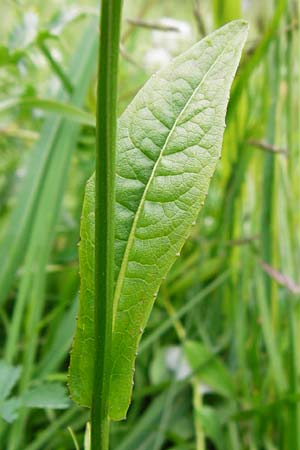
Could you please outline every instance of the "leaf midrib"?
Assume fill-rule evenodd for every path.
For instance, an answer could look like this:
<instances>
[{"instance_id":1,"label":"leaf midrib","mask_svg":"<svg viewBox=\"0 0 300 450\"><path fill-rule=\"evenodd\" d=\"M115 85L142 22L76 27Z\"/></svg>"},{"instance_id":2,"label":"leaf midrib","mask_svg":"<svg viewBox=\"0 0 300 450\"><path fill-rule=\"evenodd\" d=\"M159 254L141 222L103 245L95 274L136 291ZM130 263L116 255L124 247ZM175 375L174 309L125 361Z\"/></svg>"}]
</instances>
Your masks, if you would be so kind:
<instances>
[{"instance_id":1,"label":"leaf midrib","mask_svg":"<svg viewBox=\"0 0 300 450\"><path fill-rule=\"evenodd\" d=\"M178 115L172 127L169 132L155 164L154 164L152 172L146 185L134 218L126 246L120 269L116 285L113 303L113 329L114 331L115 320L120 296L125 276L129 255L133 242L138 221L145 202L146 197L155 175L158 166L162 158L171 137L178 124L179 121L198 91L205 81L207 77L219 60L223 55L228 47L226 44L225 46L201 80Z\"/></svg>"}]
</instances>

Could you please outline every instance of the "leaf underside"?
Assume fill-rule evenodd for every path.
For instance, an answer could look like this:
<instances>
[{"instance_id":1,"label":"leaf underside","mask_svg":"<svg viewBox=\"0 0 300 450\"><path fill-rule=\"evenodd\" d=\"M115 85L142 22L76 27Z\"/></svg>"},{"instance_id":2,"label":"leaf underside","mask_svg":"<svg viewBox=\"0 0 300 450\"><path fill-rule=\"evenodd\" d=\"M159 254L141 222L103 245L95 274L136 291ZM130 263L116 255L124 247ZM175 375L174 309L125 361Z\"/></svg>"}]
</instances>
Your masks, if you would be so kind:
<instances>
[{"instance_id":1,"label":"leaf underside","mask_svg":"<svg viewBox=\"0 0 300 450\"><path fill-rule=\"evenodd\" d=\"M115 286L111 384L109 403L109 415L112 420L120 420L126 417L131 398L135 358L142 332L146 324L161 282L173 264L187 238L207 195L209 184L220 155L230 87L238 65L248 29L246 22L239 20L230 23L210 35L176 58L147 82L120 118L118 124L116 173L115 246ZM93 323L94 279L94 176L87 183L81 226L80 261L81 285L79 315L71 359L69 384L72 397L79 405L91 406L94 351Z\"/></svg>"}]
</instances>

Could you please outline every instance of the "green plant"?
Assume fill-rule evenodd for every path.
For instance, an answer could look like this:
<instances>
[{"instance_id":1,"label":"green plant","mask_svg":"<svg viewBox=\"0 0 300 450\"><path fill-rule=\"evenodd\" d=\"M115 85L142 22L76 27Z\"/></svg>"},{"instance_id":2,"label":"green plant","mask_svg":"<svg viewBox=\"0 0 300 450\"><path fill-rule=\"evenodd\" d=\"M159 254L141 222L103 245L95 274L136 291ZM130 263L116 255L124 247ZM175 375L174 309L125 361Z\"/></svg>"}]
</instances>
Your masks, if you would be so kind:
<instances>
[{"instance_id":1,"label":"green plant","mask_svg":"<svg viewBox=\"0 0 300 450\"><path fill-rule=\"evenodd\" d=\"M114 132L117 59L115 55L119 33L120 2L102 2L102 15L107 21L101 32L99 87L104 87L98 102L98 124L96 182L93 176L87 184L82 216L80 254L81 289L79 315L75 339L71 357L70 376L69 380L72 397L80 405L92 407L92 450L108 448L108 421L125 419L131 398L135 360L140 339L162 281L178 256L204 202L213 173L220 155L226 110L230 88L247 34L247 25L245 21L232 22L205 38L173 61L148 81L120 118L118 124L116 167L114 171ZM114 180L116 176L116 200L114 203ZM111 67L102 66L112 60Z\"/></svg>"},{"instance_id":2,"label":"green plant","mask_svg":"<svg viewBox=\"0 0 300 450\"><path fill-rule=\"evenodd\" d=\"M242 17L249 21L250 33L239 69L232 86L220 161L213 177L205 204L178 258L162 283L140 343L135 363L134 390L126 421L113 421L110 425L110 447L115 450L199 450L203 445L212 450L300 450L300 330L299 275L300 253L299 215L300 192L299 173L299 23L300 2L293 0L267 0L263 2L239 0L166 0L125 0L123 13L118 79L118 117L155 70L223 23ZM52 402L52 385L66 385L70 350L75 330L80 278L78 274L78 238L85 184L95 168L96 74L99 23L98 0L46 1L0 1L2 22L0 34L0 348L2 367L20 368L19 377L9 393L14 371L6 378L0 378L0 450L83 450L85 435L91 411L70 401L67 410L56 410L51 402L39 403L42 408L28 407L23 401L25 393L41 394L40 386Z\"/></svg>"},{"instance_id":3,"label":"green plant","mask_svg":"<svg viewBox=\"0 0 300 450\"><path fill-rule=\"evenodd\" d=\"M23 262L25 268L20 275L19 287L10 324L10 331L4 350L5 360L9 363L14 362L19 354L19 348L17 344L21 331L22 316L26 317L25 325L24 348L21 374L17 394L22 395L27 389L34 375L34 360L36 355L40 331L38 326L44 307L45 297L46 267L51 248L62 200L61 192L64 190L72 156L80 129L79 124L66 121L61 117L51 117L46 120L39 139L27 163L27 173L22 181L19 195L1 246L0 254L1 268L0 281L1 285L0 304L4 301L13 281L18 266ZM77 108L82 105L95 66L94 57L97 46L97 36L91 32L91 28L96 30L95 21L91 20L75 53L69 68L70 77L74 80L76 87L68 101ZM19 417L12 427L8 446L11 450L20 448L28 414L27 410L20 410ZM60 91L58 97L65 97L64 93Z\"/></svg>"},{"instance_id":4,"label":"green plant","mask_svg":"<svg viewBox=\"0 0 300 450\"><path fill-rule=\"evenodd\" d=\"M19 396L10 396L11 392L19 379L21 374L21 368L12 366L8 364L4 361L0 359L0 417L8 423L14 422L18 418L20 408L38 408L65 409L70 406L70 401L67 396L66 388L62 384L56 383L40 383L35 386L28 389Z\"/></svg>"}]
</instances>

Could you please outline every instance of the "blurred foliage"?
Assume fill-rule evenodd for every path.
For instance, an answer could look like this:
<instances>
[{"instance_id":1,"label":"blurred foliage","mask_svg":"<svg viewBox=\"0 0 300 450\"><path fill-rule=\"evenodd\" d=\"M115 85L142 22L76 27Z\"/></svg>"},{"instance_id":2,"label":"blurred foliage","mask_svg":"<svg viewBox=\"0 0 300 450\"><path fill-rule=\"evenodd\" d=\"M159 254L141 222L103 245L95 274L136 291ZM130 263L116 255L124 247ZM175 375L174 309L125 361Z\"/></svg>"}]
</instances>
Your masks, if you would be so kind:
<instances>
[{"instance_id":1,"label":"blurred foliage","mask_svg":"<svg viewBox=\"0 0 300 450\"><path fill-rule=\"evenodd\" d=\"M222 23L240 16L250 21L250 36L231 96L222 157L205 206L180 258L163 284L142 343L137 363L134 398L127 422L112 423L112 448L118 450L197 449L197 433L205 433L208 450L300 450L300 322L299 289L300 240L299 67L299 3L293 0L213 0L125 0L119 88L119 108L120 114L149 76L170 58ZM0 403L0 450L67 450L76 448L67 427L72 430L82 449L88 412L73 405L59 412L49 400L64 401L68 355L74 331L79 281L77 247L84 186L94 167L94 128L84 121L95 113L95 76L98 3L93 0L69 1L3 0L0 5L2 21L0 33L0 313L1 326ZM26 397L32 391L30 408L15 400ZM42 102L36 106L41 99L55 101L55 110ZM3 414L3 402L11 401L7 415ZM9 371L10 386L3 380ZM6 107L13 99L15 107ZM78 118L74 123L74 107Z\"/></svg>"}]
</instances>

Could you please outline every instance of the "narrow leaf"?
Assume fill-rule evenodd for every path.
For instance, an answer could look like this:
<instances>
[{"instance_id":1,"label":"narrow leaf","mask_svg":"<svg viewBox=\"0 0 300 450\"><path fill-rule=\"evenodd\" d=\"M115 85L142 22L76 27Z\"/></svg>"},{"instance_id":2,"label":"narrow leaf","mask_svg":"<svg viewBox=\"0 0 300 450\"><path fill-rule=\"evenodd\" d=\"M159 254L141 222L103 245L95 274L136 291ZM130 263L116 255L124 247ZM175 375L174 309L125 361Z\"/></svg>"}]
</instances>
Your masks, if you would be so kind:
<instances>
[{"instance_id":1,"label":"narrow leaf","mask_svg":"<svg viewBox=\"0 0 300 450\"><path fill-rule=\"evenodd\" d=\"M31 97L20 97L18 98L11 98L4 100L0 101L0 115L6 113L15 107L36 108L43 111L47 112L54 113L58 116L68 119L80 124L95 127L95 117L91 114L74 105L55 100L45 98Z\"/></svg>"},{"instance_id":2,"label":"narrow leaf","mask_svg":"<svg viewBox=\"0 0 300 450\"><path fill-rule=\"evenodd\" d=\"M1 402L7 398L11 392L11 391L17 382L19 378L21 373L21 369L19 366L15 367L11 365L6 363L4 360L0 360L0 402Z\"/></svg>"},{"instance_id":3,"label":"narrow leaf","mask_svg":"<svg viewBox=\"0 0 300 450\"><path fill-rule=\"evenodd\" d=\"M110 417L114 420L124 419L130 403L135 359L140 339L150 313L161 282L178 256L205 199L220 154L230 87L238 64L247 33L247 25L243 20L230 23L199 42L152 77L140 91L119 120L118 131L116 187L116 234L115 239L116 273L110 402ZM90 406L91 402L94 351L93 338L94 258L94 181L93 176L87 185L81 228L80 262L81 280L81 293L79 315L75 340L71 358L70 387L73 399L83 405Z\"/></svg>"},{"instance_id":4,"label":"narrow leaf","mask_svg":"<svg viewBox=\"0 0 300 450\"><path fill-rule=\"evenodd\" d=\"M15 397L13 397L0 403L0 417L6 421L7 423L11 423L18 418L18 411L21 405L20 399Z\"/></svg>"},{"instance_id":5,"label":"narrow leaf","mask_svg":"<svg viewBox=\"0 0 300 450\"><path fill-rule=\"evenodd\" d=\"M192 371L198 375L198 379L212 390L228 398L234 398L235 394L235 389L230 374L225 366L220 359L207 348L203 343L196 341L191 341L187 340L184 345L184 352Z\"/></svg>"},{"instance_id":6,"label":"narrow leaf","mask_svg":"<svg viewBox=\"0 0 300 450\"><path fill-rule=\"evenodd\" d=\"M70 401L67 396L67 392L64 386L58 383L43 383L25 392L22 397L22 404L27 407L32 408L41 408L62 409L67 409L70 405Z\"/></svg>"}]
</instances>

